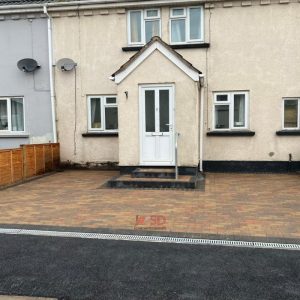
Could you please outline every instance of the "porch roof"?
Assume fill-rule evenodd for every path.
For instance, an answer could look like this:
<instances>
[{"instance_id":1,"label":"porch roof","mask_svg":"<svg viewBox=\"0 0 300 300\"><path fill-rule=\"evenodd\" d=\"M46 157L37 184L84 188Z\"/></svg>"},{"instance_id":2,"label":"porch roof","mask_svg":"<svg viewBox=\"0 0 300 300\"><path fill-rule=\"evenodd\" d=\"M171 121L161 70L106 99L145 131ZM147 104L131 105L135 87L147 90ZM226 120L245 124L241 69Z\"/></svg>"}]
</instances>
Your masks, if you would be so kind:
<instances>
[{"instance_id":1,"label":"porch roof","mask_svg":"<svg viewBox=\"0 0 300 300\"><path fill-rule=\"evenodd\" d=\"M195 81L199 81L200 74L202 74L202 72L196 68L188 61L181 55L173 49L159 37L155 36L140 50L134 55L114 73L109 78L117 83L119 83L124 79L137 67L149 56L156 50L160 51L164 55L172 62L190 77Z\"/></svg>"}]
</instances>

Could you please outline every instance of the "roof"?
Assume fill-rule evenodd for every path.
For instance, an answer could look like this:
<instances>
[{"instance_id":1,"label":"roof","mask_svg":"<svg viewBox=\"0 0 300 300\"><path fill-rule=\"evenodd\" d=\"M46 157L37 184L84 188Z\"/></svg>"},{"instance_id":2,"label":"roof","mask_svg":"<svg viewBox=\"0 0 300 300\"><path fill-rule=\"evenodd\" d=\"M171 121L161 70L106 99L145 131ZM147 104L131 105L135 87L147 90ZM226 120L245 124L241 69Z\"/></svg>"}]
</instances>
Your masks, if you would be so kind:
<instances>
[{"instance_id":1,"label":"roof","mask_svg":"<svg viewBox=\"0 0 300 300\"><path fill-rule=\"evenodd\" d=\"M54 2L54 0L0 0L0 6L13 5L18 5L35 4L46 4L44 3Z\"/></svg>"},{"instance_id":2,"label":"roof","mask_svg":"<svg viewBox=\"0 0 300 300\"><path fill-rule=\"evenodd\" d=\"M156 50L160 51L163 54L189 76L194 80L197 81L199 80L199 75L203 73L196 68L188 61L181 55L173 49L159 37L155 36L140 50L134 55L113 74L111 78L117 83L121 82L123 79L151 54Z\"/></svg>"}]
</instances>

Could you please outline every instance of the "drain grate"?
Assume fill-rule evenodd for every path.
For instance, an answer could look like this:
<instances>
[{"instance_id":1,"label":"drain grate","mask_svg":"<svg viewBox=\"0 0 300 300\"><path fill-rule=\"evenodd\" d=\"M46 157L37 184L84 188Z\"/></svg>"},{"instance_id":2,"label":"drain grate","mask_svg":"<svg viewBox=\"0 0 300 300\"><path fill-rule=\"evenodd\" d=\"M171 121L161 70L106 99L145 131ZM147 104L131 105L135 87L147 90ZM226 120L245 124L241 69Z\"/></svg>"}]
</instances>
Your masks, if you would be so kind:
<instances>
[{"instance_id":1,"label":"drain grate","mask_svg":"<svg viewBox=\"0 0 300 300\"><path fill-rule=\"evenodd\" d=\"M222 246L235 247L258 248L267 249L296 250L300 250L300 245L298 244L271 243L267 242L241 241L227 240L205 239L191 238L171 237L157 236L135 235L113 234L96 233L82 232L70 232L56 231L38 230L18 229L14 229L0 228L0 234L23 235L57 237L79 238L88 239L110 240L123 241L148 242L164 243L179 244L202 245Z\"/></svg>"}]
</instances>

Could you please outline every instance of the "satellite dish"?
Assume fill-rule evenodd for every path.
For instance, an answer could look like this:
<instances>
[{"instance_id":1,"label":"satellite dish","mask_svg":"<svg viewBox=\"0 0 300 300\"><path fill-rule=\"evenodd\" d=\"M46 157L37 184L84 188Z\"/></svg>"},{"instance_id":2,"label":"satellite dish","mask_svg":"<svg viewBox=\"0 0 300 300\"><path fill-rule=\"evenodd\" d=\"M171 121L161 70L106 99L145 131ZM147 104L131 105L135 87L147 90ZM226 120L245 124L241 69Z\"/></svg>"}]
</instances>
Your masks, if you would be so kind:
<instances>
[{"instance_id":1,"label":"satellite dish","mask_svg":"<svg viewBox=\"0 0 300 300\"><path fill-rule=\"evenodd\" d=\"M27 73L28 72L32 72L39 68L40 68L36 60L30 58L26 58L19 61L18 60L17 66L20 70Z\"/></svg>"},{"instance_id":2,"label":"satellite dish","mask_svg":"<svg viewBox=\"0 0 300 300\"><path fill-rule=\"evenodd\" d=\"M78 63L76 63L71 59L67 58L63 58L59 60L56 65L57 65L58 69L60 69L62 71L70 71L74 69L77 64Z\"/></svg>"}]
</instances>

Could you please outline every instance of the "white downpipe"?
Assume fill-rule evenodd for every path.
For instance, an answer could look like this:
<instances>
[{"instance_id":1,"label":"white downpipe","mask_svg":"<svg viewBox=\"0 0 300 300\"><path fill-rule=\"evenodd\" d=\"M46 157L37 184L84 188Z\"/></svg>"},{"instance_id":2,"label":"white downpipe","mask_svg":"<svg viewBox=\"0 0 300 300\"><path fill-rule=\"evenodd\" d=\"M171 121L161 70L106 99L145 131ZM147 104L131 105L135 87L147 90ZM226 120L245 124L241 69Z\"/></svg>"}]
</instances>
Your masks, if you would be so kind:
<instances>
[{"instance_id":1,"label":"white downpipe","mask_svg":"<svg viewBox=\"0 0 300 300\"><path fill-rule=\"evenodd\" d=\"M203 139L204 121L204 82L203 84L204 78L205 77L202 73L199 77L200 77L200 123L200 127L199 129L200 133L199 144L200 148L199 159L199 171L202 172L203 172Z\"/></svg>"},{"instance_id":2,"label":"white downpipe","mask_svg":"<svg viewBox=\"0 0 300 300\"><path fill-rule=\"evenodd\" d=\"M48 13L47 9L47 5L44 5L43 8L44 14L47 15L47 19L48 47L49 72L50 82L50 89L51 107L52 119L53 135L53 139L54 143L57 143L57 134L56 121L55 100L54 90L53 69L53 58L52 37L52 22L51 17Z\"/></svg>"}]
</instances>

